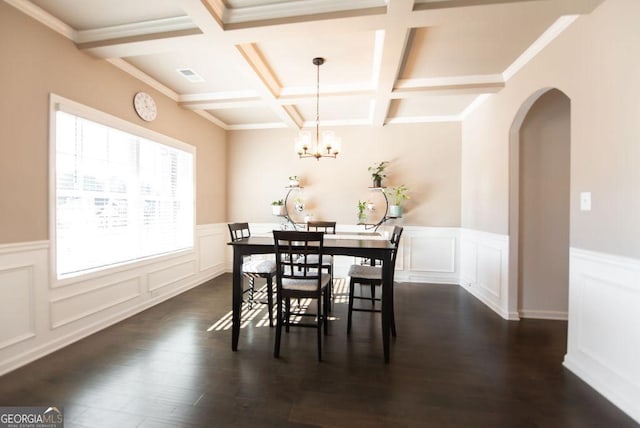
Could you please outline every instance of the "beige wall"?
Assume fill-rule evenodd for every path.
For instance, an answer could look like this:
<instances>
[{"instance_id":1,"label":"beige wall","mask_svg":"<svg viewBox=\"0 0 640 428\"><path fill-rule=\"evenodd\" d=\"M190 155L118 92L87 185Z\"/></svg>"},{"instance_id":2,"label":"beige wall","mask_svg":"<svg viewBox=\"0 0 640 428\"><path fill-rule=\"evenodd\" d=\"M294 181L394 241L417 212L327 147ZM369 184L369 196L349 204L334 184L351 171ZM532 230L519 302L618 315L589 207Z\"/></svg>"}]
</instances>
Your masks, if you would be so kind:
<instances>
[{"instance_id":1,"label":"beige wall","mask_svg":"<svg viewBox=\"0 0 640 428\"><path fill-rule=\"evenodd\" d=\"M508 235L509 173L509 133L511 125L521 105L539 89L555 87L567 94L571 101L571 246L630 257L640 258L640 124L637 117L640 88L640 56L633 54L640 45L640 2L633 0L608 0L589 15L580 18L508 82L505 89L493 96L462 124L462 223L463 227ZM593 204L591 212L579 211L579 192L592 191Z\"/></svg>"},{"instance_id":2,"label":"beige wall","mask_svg":"<svg viewBox=\"0 0 640 428\"><path fill-rule=\"evenodd\" d=\"M406 203L403 224L409 225L458 227L460 222L460 123L435 123L429 124L388 125L382 128L360 127L338 127L334 129L341 138L343 151L337 159L298 159L292 145L297 134L294 130L247 131L230 132L228 136L228 221L274 222L276 218L271 215L270 201L284 197L288 175L301 176L308 208L318 220L335 220L340 223L353 224L357 223L357 201L367 199L378 200L367 188L372 185L367 168L375 162L389 159L390 165L385 186L404 184L410 189L411 199Z\"/></svg>"},{"instance_id":3,"label":"beige wall","mask_svg":"<svg viewBox=\"0 0 640 428\"><path fill-rule=\"evenodd\" d=\"M524 316L555 313L566 314L568 309L569 259L570 129L570 100L558 90L551 90L540 97L529 111L520 129L519 166L519 290L519 309Z\"/></svg>"},{"instance_id":4,"label":"beige wall","mask_svg":"<svg viewBox=\"0 0 640 428\"><path fill-rule=\"evenodd\" d=\"M177 106L175 102L150 88L103 60L96 59L77 50L72 42L43 26L5 3L0 1L0 85L2 96L0 109L0 244L48 239L48 94L54 93L188 143L197 148L197 224L220 222L225 221L225 136L224 131L200 117ZM155 97L159 111L157 120L148 124L138 118L132 108L132 97L139 90L148 91Z\"/></svg>"}]
</instances>

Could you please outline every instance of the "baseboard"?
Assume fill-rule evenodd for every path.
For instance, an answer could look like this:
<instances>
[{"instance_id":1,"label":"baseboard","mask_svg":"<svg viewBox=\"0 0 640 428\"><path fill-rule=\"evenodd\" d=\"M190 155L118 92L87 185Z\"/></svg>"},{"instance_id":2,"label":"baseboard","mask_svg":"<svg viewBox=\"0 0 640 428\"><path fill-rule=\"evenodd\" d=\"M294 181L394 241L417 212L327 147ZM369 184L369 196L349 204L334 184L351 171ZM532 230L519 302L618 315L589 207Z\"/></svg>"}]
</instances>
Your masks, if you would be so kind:
<instances>
[{"instance_id":1,"label":"baseboard","mask_svg":"<svg viewBox=\"0 0 640 428\"><path fill-rule=\"evenodd\" d=\"M558 311L536 310L528 310L520 310L519 313L520 318L538 319L557 320L568 321L568 312L564 311Z\"/></svg>"},{"instance_id":2,"label":"baseboard","mask_svg":"<svg viewBox=\"0 0 640 428\"><path fill-rule=\"evenodd\" d=\"M617 407L640 424L640 403L639 403L625 394L621 394L614 388L612 388L610 382L603 381L592 375L592 371L582 366L577 359L572 358L569 354L566 354L562 365L569 370Z\"/></svg>"},{"instance_id":3,"label":"baseboard","mask_svg":"<svg viewBox=\"0 0 640 428\"><path fill-rule=\"evenodd\" d=\"M460 285L461 287L483 303L501 317L506 320L512 321L516 321L520 319L518 312L509 312L481 293L478 292L477 288L472 287L463 285Z\"/></svg>"}]
</instances>

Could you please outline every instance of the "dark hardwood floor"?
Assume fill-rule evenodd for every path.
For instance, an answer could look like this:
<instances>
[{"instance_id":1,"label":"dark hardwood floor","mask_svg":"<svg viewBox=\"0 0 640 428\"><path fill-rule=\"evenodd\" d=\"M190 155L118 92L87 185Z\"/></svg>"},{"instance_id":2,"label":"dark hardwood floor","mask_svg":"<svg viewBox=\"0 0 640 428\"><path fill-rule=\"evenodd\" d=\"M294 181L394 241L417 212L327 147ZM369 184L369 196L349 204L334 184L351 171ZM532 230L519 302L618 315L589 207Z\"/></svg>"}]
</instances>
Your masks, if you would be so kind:
<instances>
[{"instance_id":1,"label":"dark hardwood floor","mask_svg":"<svg viewBox=\"0 0 640 428\"><path fill-rule=\"evenodd\" d=\"M231 297L231 276L226 274L196 288L0 378L0 406L63 405L67 427L222 427L226 426L431 427L634 427L638 425L561 365L566 346L566 322L536 320L506 322L459 287L405 283L396 285L396 306L398 337L393 341L389 366L383 363L379 314L355 313L351 337L346 336L346 290L337 294L329 334L325 337L324 362L317 363L314 329L293 329L283 336L280 360L272 357L275 330L265 325L266 306L242 329L238 353L230 350L230 329L223 319L229 313Z\"/></svg>"}]
</instances>

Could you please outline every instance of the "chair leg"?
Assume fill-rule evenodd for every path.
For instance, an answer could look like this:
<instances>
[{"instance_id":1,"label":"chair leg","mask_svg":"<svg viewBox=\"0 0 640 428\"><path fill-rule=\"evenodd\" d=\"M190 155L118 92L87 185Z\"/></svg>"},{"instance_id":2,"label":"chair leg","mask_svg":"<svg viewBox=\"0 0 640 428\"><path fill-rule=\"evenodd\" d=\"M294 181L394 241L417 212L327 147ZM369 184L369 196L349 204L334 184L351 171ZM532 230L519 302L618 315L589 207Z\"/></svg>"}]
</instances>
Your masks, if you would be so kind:
<instances>
[{"instance_id":1,"label":"chair leg","mask_svg":"<svg viewBox=\"0 0 640 428\"><path fill-rule=\"evenodd\" d=\"M286 332L289 333L290 330L291 304L290 298L286 297L288 298L285 298L285 319L284 323Z\"/></svg>"},{"instance_id":2,"label":"chair leg","mask_svg":"<svg viewBox=\"0 0 640 428\"><path fill-rule=\"evenodd\" d=\"M269 326L273 328L273 279L271 275L267 277L267 294L268 292L267 301L268 306Z\"/></svg>"},{"instance_id":3,"label":"chair leg","mask_svg":"<svg viewBox=\"0 0 640 428\"><path fill-rule=\"evenodd\" d=\"M276 312L277 316L276 327L276 335L274 347L274 357L279 359L281 336L283 322L282 300L279 292L276 297L277 301L277 307Z\"/></svg>"},{"instance_id":4,"label":"chair leg","mask_svg":"<svg viewBox=\"0 0 640 428\"><path fill-rule=\"evenodd\" d=\"M354 283L353 279L350 279L349 290L348 312L347 329L347 334L350 334L352 318L353 300L355 283Z\"/></svg>"},{"instance_id":5,"label":"chair leg","mask_svg":"<svg viewBox=\"0 0 640 428\"><path fill-rule=\"evenodd\" d=\"M332 309L332 303L334 296L333 284L334 284L333 270L333 266L328 266L328 272L330 275L330 282L327 287L328 291L328 295L329 297L326 304L327 304L328 310L330 313Z\"/></svg>"},{"instance_id":6,"label":"chair leg","mask_svg":"<svg viewBox=\"0 0 640 428\"><path fill-rule=\"evenodd\" d=\"M394 312L392 309L391 318L391 333L393 337L397 337L396 332L395 319Z\"/></svg>"},{"instance_id":7,"label":"chair leg","mask_svg":"<svg viewBox=\"0 0 640 428\"><path fill-rule=\"evenodd\" d=\"M319 294L316 299L317 301L317 339L318 361L322 361L322 326L324 321L322 319L322 298Z\"/></svg>"},{"instance_id":8,"label":"chair leg","mask_svg":"<svg viewBox=\"0 0 640 428\"><path fill-rule=\"evenodd\" d=\"M375 305L375 287L376 287L374 283L371 283L370 288L371 286L371 306L374 307Z\"/></svg>"},{"instance_id":9,"label":"chair leg","mask_svg":"<svg viewBox=\"0 0 640 428\"><path fill-rule=\"evenodd\" d=\"M396 333L395 314L395 307L393 298L394 294L392 291L391 296L391 332L393 337L396 337Z\"/></svg>"},{"instance_id":10,"label":"chair leg","mask_svg":"<svg viewBox=\"0 0 640 428\"><path fill-rule=\"evenodd\" d=\"M249 278L249 310L253 309L254 298L255 284L255 280L251 275Z\"/></svg>"},{"instance_id":11,"label":"chair leg","mask_svg":"<svg viewBox=\"0 0 640 428\"><path fill-rule=\"evenodd\" d=\"M324 299L323 310L323 314L324 334L327 335L328 333L328 307L326 303L329 299L329 294L328 290L325 290L323 298Z\"/></svg>"}]
</instances>

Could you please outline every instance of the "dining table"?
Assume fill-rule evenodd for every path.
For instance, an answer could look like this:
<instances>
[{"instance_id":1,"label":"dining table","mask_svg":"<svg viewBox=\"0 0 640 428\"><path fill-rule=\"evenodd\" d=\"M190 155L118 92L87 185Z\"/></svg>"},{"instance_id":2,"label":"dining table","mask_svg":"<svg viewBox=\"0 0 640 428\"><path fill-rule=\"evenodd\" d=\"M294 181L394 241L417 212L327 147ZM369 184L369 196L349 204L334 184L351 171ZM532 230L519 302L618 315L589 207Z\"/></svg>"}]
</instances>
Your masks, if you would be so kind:
<instances>
[{"instance_id":1,"label":"dining table","mask_svg":"<svg viewBox=\"0 0 640 428\"><path fill-rule=\"evenodd\" d=\"M338 256L352 256L381 261L382 273L382 290L381 313L384 363L390 363L390 345L391 327L394 315L393 306L393 286L392 257L394 247L389 240L374 232L342 232L335 235L325 234L323 244L323 254ZM274 240L272 235L253 235L229 243L233 248L232 335L232 351L237 351L240 333L243 289L242 278L242 265L244 256L275 253Z\"/></svg>"}]
</instances>

